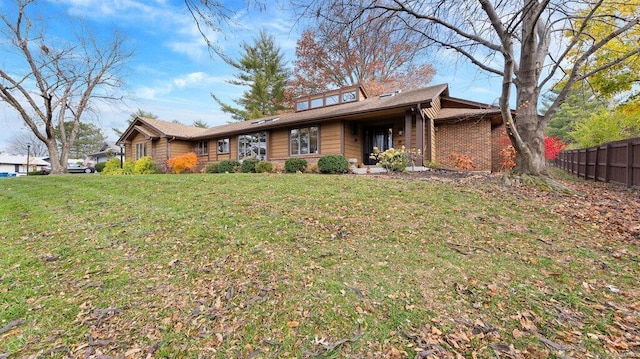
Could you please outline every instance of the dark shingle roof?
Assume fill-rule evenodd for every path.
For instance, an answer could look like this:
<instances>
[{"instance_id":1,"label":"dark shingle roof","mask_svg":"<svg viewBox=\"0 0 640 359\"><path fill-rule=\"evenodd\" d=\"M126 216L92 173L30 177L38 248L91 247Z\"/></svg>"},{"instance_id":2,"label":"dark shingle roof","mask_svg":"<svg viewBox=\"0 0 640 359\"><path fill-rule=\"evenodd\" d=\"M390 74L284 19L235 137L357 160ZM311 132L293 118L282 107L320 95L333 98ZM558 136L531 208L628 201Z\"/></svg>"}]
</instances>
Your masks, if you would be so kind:
<instances>
[{"instance_id":1,"label":"dark shingle roof","mask_svg":"<svg viewBox=\"0 0 640 359\"><path fill-rule=\"evenodd\" d=\"M284 114L248 121L238 122L220 126L213 127L197 137L203 138L242 132L257 131L288 125L341 118L374 112L400 108L415 105L419 103L428 103L432 101L443 93L448 91L448 86L444 84L398 93L393 96L383 97L374 97L356 102L324 107L310 110Z\"/></svg>"}]
</instances>

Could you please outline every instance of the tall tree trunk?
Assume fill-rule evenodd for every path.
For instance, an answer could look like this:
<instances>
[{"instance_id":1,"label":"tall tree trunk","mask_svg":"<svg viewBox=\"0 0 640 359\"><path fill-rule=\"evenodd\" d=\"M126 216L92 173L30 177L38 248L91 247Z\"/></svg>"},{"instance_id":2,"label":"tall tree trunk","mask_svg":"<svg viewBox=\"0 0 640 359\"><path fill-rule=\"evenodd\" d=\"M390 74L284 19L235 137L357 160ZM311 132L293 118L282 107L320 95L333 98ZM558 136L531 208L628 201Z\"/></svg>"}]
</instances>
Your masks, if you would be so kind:
<instances>
[{"instance_id":1,"label":"tall tree trunk","mask_svg":"<svg viewBox=\"0 0 640 359\"><path fill-rule=\"evenodd\" d=\"M516 127L522 141L527 150L518 152L516 159L516 165L513 171L517 173L524 173L538 176L547 174L544 140L544 129L541 123L536 106L539 95L535 85L524 89L519 87L517 90L517 104Z\"/></svg>"},{"instance_id":2,"label":"tall tree trunk","mask_svg":"<svg viewBox=\"0 0 640 359\"><path fill-rule=\"evenodd\" d=\"M537 106L539 99L539 89L538 85L541 70L547 48L547 37L540 31L539 17L542 5L536 0L527 0L522 15L522 36L519 66L516 72L516 100L517 104L516 111L516 130L522 142L520 148L516 147L517 152L515 172L538 176L547 174L544 141L544 127L542 118L538 116Z\"/></svg>"}]
</instances>

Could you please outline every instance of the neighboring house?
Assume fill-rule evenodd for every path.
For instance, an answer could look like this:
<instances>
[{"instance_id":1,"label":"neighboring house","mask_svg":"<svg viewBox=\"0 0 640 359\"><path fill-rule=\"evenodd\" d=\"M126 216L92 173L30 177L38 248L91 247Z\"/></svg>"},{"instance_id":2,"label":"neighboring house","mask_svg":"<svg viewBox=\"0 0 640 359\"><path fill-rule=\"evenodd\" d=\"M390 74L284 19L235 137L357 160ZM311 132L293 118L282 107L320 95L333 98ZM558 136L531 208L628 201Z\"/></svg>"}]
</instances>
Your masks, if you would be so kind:
<instances>
[{"instance_id":1,"label":"neighboring house","mask_svg":"<svg viewBox=\"0 0 640 359\"><path fill-rule=\"evenodd\" d=\"M471 157L478 171L500 171L500 150L505 146L503 125L499 108L477 102L450 97L447 83L436 86L369 97L362 86L353 86L297 99L295 112L214 127L206 129L140 117L136 118L118 140L118 144L124 145L127 160L135 160L147 154L163 165L170 157L194 151L198 156L201 164L228 159L241 160L250 157L280 163L291 157L303 158L314 164L321 156L339 153L359 165L375 165L375 161L369 158L374 146L384 150L391 147L421 150L422 155L417 164L435 162L447 167L454 167L454 155Z\"/></svg>"},{"instance_id":2,"label":"neighboring house","mask_svg":"<svg viewBox=\"0 0 640 359\"><path fill-rule=\"evenodd\" d=\"M97 151L87 155L83 164L93 166L98 163L105 162L114 157L118 157L119 158L121 154L121 149L124 153L124 148L118 146L114 143L109 143L105 142Z\"/></svg>"},{"instance_id":3,"label":"neighboring house","mask_svg":"<svg viewBox=\"0 0 640 359\"><path fill-rule=\"evenodd\" d=\"M27 155L21 156L0 154L0 173L11 175L26 175L27 171ZM33 172L37 171L42 170L50 165L47 161L40 157L36 157L30 156L28 162L29 168L29 172Z\"/></svg>"}]
</instances>

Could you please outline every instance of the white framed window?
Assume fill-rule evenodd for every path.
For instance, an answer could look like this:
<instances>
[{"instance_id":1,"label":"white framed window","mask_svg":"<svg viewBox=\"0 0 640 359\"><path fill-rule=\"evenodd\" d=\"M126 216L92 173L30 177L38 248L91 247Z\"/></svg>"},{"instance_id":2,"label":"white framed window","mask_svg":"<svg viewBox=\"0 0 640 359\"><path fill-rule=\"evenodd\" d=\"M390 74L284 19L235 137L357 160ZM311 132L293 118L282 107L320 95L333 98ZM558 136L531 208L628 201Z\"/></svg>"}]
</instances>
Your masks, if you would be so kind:
<instances>
[{"instance_id":1,"label":"white framed window","mask_svg":"<svg viewBox=\"0 0 640 359\"><path fill-rule=\"evenodd\" d=\"M307 127L292 129L290 131L290 154L293 155L318 154L318 145L319 141L318 130L318 126L311 126Z\"/></svg>"},{"instance_id":2,"label":"white framed window","mask_svg":"<svg viewBox=\"0 0 640 359\"><path fill-rule=\"evenodd\" d=\"M136 145L136 149L135 156L136 160L141 158L147 156L147 143L137 143Z\"/></svg>"},{"instance_id":3,"label":"white framed window","mask_svg":"<svg viewBox=\"0 0 640 359\"><path fill-rule=\"evenodd\" d=\"M246 158L254 158L260 160L267 160L267 136L266 132L258 132L252 134L242 135L238 136L238 161L242 161Z\"/></svg>"}]
</instances>

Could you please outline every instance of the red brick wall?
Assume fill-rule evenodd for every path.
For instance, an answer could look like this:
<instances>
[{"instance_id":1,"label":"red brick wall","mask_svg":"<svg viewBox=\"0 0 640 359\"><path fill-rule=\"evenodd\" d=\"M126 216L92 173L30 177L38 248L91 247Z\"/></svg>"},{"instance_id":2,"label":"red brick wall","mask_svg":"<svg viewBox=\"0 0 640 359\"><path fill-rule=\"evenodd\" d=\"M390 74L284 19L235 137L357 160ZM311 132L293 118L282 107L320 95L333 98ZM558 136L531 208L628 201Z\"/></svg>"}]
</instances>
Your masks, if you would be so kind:
<instances>
[{"instance_id":1,"label":"red brick wall","mask_svg":"<svg viewBox=\"0 0 640 359\"><path fill-rule=\"evenodd\" d=\"M492 142L492 147L491 151L493 160L492 161L492 172L498 172L502 171L501 158L500 153L504 148L509 146L510 142L507 136L503 125L496 126L491 130Z\"/></svg>"},{"instance_id":2,"label":"red brick wall","mask_svg":"<svg viewBox=\"0 0 640 359\"><path fill-rule=\"evenodd\" d=\"M466 121L462 122L436 125L435 139L437 151L435 160L440 164L447 168L454 168L455 161L451 158L453 154L465 155L471 157L475 166L474 170L479 171L492 171L492 140L491 125L488 120L482 120L480 121Z\"/></svg>"}]
</instances>

